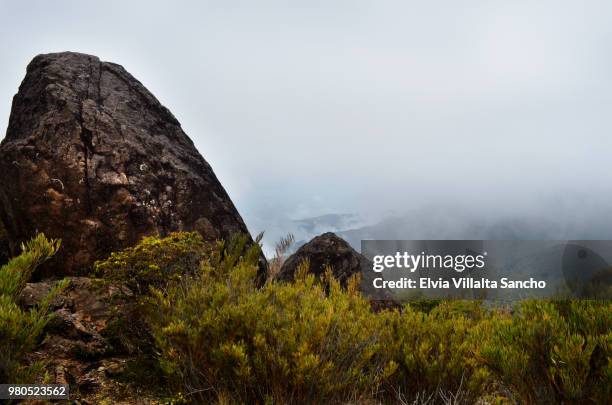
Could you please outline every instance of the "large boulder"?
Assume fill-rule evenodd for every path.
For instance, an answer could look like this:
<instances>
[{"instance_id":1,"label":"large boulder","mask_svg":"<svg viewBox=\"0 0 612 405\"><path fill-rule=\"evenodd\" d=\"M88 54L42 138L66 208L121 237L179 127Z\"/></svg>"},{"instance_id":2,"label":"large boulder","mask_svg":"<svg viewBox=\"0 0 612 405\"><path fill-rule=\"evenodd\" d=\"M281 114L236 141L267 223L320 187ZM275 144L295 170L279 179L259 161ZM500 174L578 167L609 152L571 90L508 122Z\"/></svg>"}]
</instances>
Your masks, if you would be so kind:
<instances>
[{"instance_id":1,"label":"large boulder","mask_svg":"<svg viewBox=\"0 0 612 405\"><path fill-rule=\"evenodd\" d=\"M340 281L341 285L345 286L350 277L361 272L368 263L367 259L362 255L354 250L348 243L334 234L329 232L318 236L302 246L293 254L286 259L275 278L282 281L292 281L300 264L306 260L309 260L309 272L317 276L321 276L325 271L328 266L332 268L333 274L336 279Z\"/></svg>"},{"instance_id":2,"label":"large boulder","mask_svg":"<svg viewBox=\"0 0 612 405\"><path fill-rule=\"evenodd\" d=\"M61 252L45 270L47 274L68 275L84 274L93 261L105 256L111 251L135 244L143 235L167 233L180 230L198 230L207 239L225 238L235 232L248 233L245 224L209 165L199 153L174 116L137 80L119 65L101 61L95 56L69 52L37 55L28 66L26 75L14 99L6 136L0 145L0 220L5 223L12 253L16 255L19 244L39 231L63 241Z\"/></svg>"}]
</instances>

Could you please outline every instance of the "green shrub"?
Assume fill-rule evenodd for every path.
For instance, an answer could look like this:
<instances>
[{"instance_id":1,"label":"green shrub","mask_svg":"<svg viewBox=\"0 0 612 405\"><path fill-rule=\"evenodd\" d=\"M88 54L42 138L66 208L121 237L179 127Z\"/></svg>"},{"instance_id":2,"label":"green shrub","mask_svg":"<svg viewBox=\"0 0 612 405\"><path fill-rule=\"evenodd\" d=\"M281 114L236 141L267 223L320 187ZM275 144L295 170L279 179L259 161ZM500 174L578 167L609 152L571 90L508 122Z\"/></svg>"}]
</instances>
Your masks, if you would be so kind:
<instances>
[{"instance_id":1,"label":"green shrub","mask_svg":"<svg viewBox=\"0 0 612 405\"><path fill-rule=\"evenodd\" d=\"M0 383L16 383L25 382L32 383L37 375L42 369L43 363L26 364L25 358L35 347L39 341L43 330L50 318L49 311L49 305L54 296L65 286L65 282L58 283L54 289L39 303L37 307L26 311L20 308L16 302L18 297L34 270L56 253L60 245L59 241L46 239L43 234L39 234L33 239L22 246L22 253L0 268Z\"/></svg>"},{"instance_id":2,"label":"green shrub","mask_svg":"<svg viewBox=\"0 0 612 405\"><path fill-rule=\"evenodd\" d=\"M497 316L488 318L478 325L473 334L474 340L478 342L478 349L475 353L476 358L485 365L524 403L605 403L612 394L612 367L610 363L612 356L612 304L608 302L570 301L551 302L545 301L525 301L519 306L514 316Z\"/></svg>"},{"instance_id":3,"label":"green shrub","mask_svg":"<svg viewBox=\"0 0 612 405\"><path fill-rule=\"evenodd\" d=\"M313 275L306 275L307 264L303 265L295 283L270 283L259 290L255 283L259 253L258 246L254 246L240 259L240 242L203 263L198 276L178 283L164 291L158 290L154 293L151 318L153 332L162 355L163 368L177 381L190 397L202 402L262 403L272 400L277 403L313 403L372 395L396 367L386 343L390 340L389 313L378 315L371 313L369 303L356 292L357 280L352 281L348 291L342 291L338 282L328 273L329 295Z\"/></svg>"},{"instance_id":4,"label":"green shrub","mask_svg":"<svg viewBox=\"0 0 612 405\"><path fill-rule=\"evenodd\" d=\"M415 298L408 301L406 305L412 309L416 311L428 313L442 303L441 299L416 298Z\"/></svg>"},{"instance_id":5,"label":"green shrub","mask_svg":"<svg viewBox=\"0 0 612 405\"><path fill-rule=\"evenodd\" d=\"M608 301L526 301L517 306L513 313L506 308L487 309L477 301L414 300L399 311L372 312L369 303L357 292L358 280L353 278L346 289L341 288L329 269L322 281L306 273L309 265L304 262L293 283L271 282L263 286L257 283L259 245L249 247L248 238L237 236L225 243L205 244L197 234L174 234L167 238L146 238L138 246L113 255L96 267L109 277L135 282L138 289L151 294L144 298L143 325L157 354L157 366L150 365L150 370L160 369L178 397L202 403L303 403L376 401L411 403L415 400L448 403L607 403L612 385L612 304ZM136 342L117 340L115 346L140 347L146 335L137 335ZM117 329L134 328L135 322L117 323Z\"/></svg>"},{"instance_id":6,"label":"green shrub","mask_svg":"<svg viewBox=\"0 0 612 405\"><path fill-rule=\"evenodd\" d=\"M128 286L139 293L147 293L149 286L161 287L170 281L179 279L198 269L200 261L210 253L210 247L205 242L200 234L196 232L175 232L164 238L154 236L144 237L136 246L128 248L122 251L112 253L106 260L95 262L93 271L108 280L117 280L127 282Z\"/></svg>"},{"instance_id":7,"label":"green shrub","mask_svg":"<svg viewBox=\"0 0 612 405\"><path fill-rule=\"evenodd\" d=\"M449 301L440 303L427 313L416 311L408 304L398 319L397 327L393 339L399 343L398 357L399 371L395 384L401 392L409 398L413 398L420 394L431 396L443 392L456 393L460 392L464 398L474 400L483 393L486 385L490 380L488 370L476 362L472 354L474 349L473 342L469 338L474 327L486 314L478 302Z\"/></svg>"}]
</instances>

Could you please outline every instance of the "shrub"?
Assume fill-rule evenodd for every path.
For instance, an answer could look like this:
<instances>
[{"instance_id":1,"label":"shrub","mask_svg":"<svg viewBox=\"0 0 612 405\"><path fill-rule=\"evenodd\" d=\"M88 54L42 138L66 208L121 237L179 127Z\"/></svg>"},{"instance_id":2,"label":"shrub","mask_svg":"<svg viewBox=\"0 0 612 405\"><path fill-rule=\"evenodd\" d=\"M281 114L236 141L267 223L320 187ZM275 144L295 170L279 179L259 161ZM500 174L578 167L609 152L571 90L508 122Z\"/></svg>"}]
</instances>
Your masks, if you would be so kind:
<instances>
[{"instance_id":1,"label":"shrub","mask_svg":"<svg viewBox=\"0 0 612 405\"><path fill-rule=\"evenodd\" d=\"M150 328L146 321L148 298L151 288L165 290L168 285L176 284L184 279L188 279L200 270L200 263L203 259L216 260L219 266L233 266L227 259L221 260L222 251L226 246L244 252L249 239L236 237L226 244L207 242L197 233L176 232L163 238L156 236L145 237L136 245L119 252L111 253L107 259L96 262L94 266L94 273L102 276L105 283L127 285L134 294L125 294L125 289L119 289L118 295L112 299L121 304L121 311L116 313L103 330L102 335L114 354L131 356L125 371L118 379L133 386L159 387L156 391L156 395L167 395L165 378L156 355L157 351Z\"/></svg>"},{"instance_id":2,"label":"shrub","mask_svg":"<svg viewBox=\"0 0 612 405\"><path fill-rule=\"evenodd\" d=\"M39 234L33 239L22 246L22 253L0 268L0 382L7 383L33 382L37 374L42 370L43 364L37 363L26 365L25 357L36 347L44 328L50 319L49 310L49 304L55 295L66 286L66 282L61 282L39 303L37 307L26 311L20 308L16 302L18 297L34 270L56 253L60 245L60 240L47 240L43 234Z\"/></svg>"},{"instance_id":3,"label":"shrub","mask_svg":"<svg viewBox=\"0 0 612 405\"><path fill-rule=\"evenodd\" d=\"M360 400L412 403L414 399L431 403L499 403L504 400L513 403L607 403L612 385L612 304L608 301L527 301L516 306L513 313L506 308L487 309L477 301L414 300L400 311L371 312L370 305L357 290L358 280L354 277L344 290L327 269L322 281L307 273L308 263L302 264L293 283L269 282L262 287L257 281L259 245L250 246L246 237L238 236L216 244L204 244L197 234L174 234L167 238L145 238L141 244L111 257L96 266L110 277L136 282L139 289L151 293L144 298L143 317L117 324L117 329L135 330L140 318L145 335L137 334L134 342L117 339L116 346L141 347L145 337L155 349L158 358L150 357L149 370L161 369L178 397L203 403L285 403L356 402Z\"/></svg>"},{"instance_id":4,"label":"shrub","mask_svg":"<svg viewBox=\"0 0 612 405\"><path fill-rule=\"evenodd\" d=\"M473 358L473 342L469 338L474 327L487 313L483 310L478 302L450 301L440 303L427 313L416 311L408 304L398 320L397 328L393 339L399 343L398 357L399 369L395 384L402 393L409 398L424 394L428 397L447 392L454 393L460 392L464 398L474 400L483 393L485 386L489 381L489 372Z\"/></svg>"},{"instance_id":5,"label":"shrub","mask_svg":"<svg viewBox=\"0 0 612 405\"><path fill-rule=\"evenodd\" d=\"M126 290L121 288L113 299L119 308L101 333L109 347L111 353L115 355L129 356L125 372L116 379L135 387L140 386L155 387L155 394L165 394L164 376L156 356L154 341L149 328L144 318L147 310L145 301L151 287L162 289L169 283L176 282L198 270L200 261L205 257L210 256L211 245L205 242L200 234L195 232L176 232L165 237L153 236L145 237L136 245L111 254L105 259L94 263L94 274L101 276L105 283L124 285L137 294L125 294Z\"/></svg>"},{"instance_id":6,"label":"shrub","mask_svg":"<svg viewBox=\"0 0 612 405\"><path fill-rule=\"evenodd\" d=\"M295 283L269 283L259 290L255 283L259 253L258 246L253 246L241 259L237 248L242 242L233 247L203 263L197 276L176 284L165 292L158 290L154 293L151 318L152 330L161 353L164 368L192 398L202 402L225 401L244 403L260 403L272 400L278 403L310 403L358 397L376 391L384 379L395 371L396 366L386 343L390 340L389 314L373 315L367 301L357 293L357 279L352 281L347 292L343 291L328 271L329 295L313 275L306 275L308 264L304 264Z\"/></svg>"},{"instance_id":7,"label":"shrub","mask_svg":"<svg viewBox=\"0 0 612 405\"><path fill-rule=\"evenodd\" d=\"M128 286L139 293L147 293L149 286L161 288L170 281L179 279L184 276L188 275L199 268L199 263L210 251L210 247L205 242L200 234L196 232L175 232L164 238L154 236L144 237L136 246L128 248L122 251L112 253L106 260L95 262L93 271L108 280L117 280L127 282Z\"/></svg>"},{"instance_id":8,"label":"shrub","mask_svg":"<svg viewBox=\"0 0 612 405\"><path fill-rule=\"evenodd\" d=\"M408 300L406 305L412 309L416 311L428 313L432 311L435 308L442 303L442 299L436 299L420 298L421 297L409 300Z\"/></svg>"},{"instance_id":9,"label":"shrub","mask_svg":"<svg viewBox=\"0 0 612 405\"><path fill-rule=\"evenodd\" d=\"M514 316L496 316L479 323L472 337L480 343L475 355L478 360L489 368L524 403L605 403L612 393L612 367L610 363L612 356L612 304L608 302L568 301L555 302L541 301L527 301L520 304Z\"/></svg>"}]
</instances>

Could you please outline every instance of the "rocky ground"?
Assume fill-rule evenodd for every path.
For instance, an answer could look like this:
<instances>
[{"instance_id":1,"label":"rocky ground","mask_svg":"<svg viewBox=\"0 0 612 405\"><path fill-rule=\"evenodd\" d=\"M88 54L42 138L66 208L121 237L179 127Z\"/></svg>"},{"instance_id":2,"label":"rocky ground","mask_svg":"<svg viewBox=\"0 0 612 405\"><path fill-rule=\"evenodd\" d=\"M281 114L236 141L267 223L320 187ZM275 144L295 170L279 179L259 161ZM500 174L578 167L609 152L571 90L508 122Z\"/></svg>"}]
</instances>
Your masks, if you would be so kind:
<instances>
[{"instance_id":1,"label":"rocky ground","mask_svg":"<svg viewBox=\"0 0 612 405\"><path fill-rule=\"evenodd\" d=\"M154 388L145 392L136 385L123 383L137 357L145 349L146 340L141 342L143 347L125 347L127 342L121 340L130 333L128 319L134 308L133 293L124 286L106 283L99 279L84 277L68 277L69 283L68 287L54 299L51 308L54 315L46 330L46 336L38 348L31 356L32 361L41 360L47 362L48 379L54 383L70 385L71 397L77 398L83 403L97 404L103 399L123 400L127 403L151 403L150 395ZM43 281L27 284L20 297L20 304L27 308L35 305L49 293L56 281ZM129 330L117 330L124 326Z\"/></svg>"}]
</instances>

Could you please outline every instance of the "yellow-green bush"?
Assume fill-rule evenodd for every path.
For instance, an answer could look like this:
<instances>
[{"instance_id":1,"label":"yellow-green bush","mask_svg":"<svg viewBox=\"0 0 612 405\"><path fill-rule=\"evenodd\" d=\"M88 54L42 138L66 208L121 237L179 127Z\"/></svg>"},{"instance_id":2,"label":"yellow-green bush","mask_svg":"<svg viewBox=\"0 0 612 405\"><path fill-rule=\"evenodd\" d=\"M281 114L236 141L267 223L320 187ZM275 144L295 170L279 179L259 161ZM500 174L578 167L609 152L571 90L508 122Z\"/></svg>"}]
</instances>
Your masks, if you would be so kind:
<instances>
[{"instance_id":1,"label":"yellow-green bush","mask_svg":"<svg viewBox=\"0 0 612 405\"><path fill-rule=\"evenodd\" d=\"M338 282L329 278L330 291L327 295L323 286L311 275L306 274L307 265L303 266L295 283L271 283L258 290L255 283L258 251L255 245L244 258L237 260L240 250L232 249L202 264L200 275L169 288L166 292L156 291L153 300L152 326L165 369L176 379L191 397L203 402L222 400L241 403L261 403L272 400L278 403L313 403L372 395L397 367L386 344L390 340L389 313L378 315L371 312L368 302L356 292L357 280L353 281L348 291L342 291Z\"/></svg>"},{"instance_id":2,"label":"yellow-green bush","mask_svg":"<svg viewBox=\"0 0 612 405\"><path fill-rule=\"evenodd\" d=\"M48 311L50 301L60 289L65 288L65 283L60 283L33 309L27 311L20 308L16 302L18 297L34 270L56 253L60 245L59 241L46 239L43 234L39 234L29 242L22 246L22 253L0 268L0 383L16 383L25 382L32 383L38 372L42 370L42 363L26 364L25 357L34 349L40 338L43 330L50 318Z\"/></svg>"},{"instance_id":3,"label":"yellow-green bush","mask_svg":"<svg viewBox=\"0 0 612 405\"><path fill-rule=\"evenodd\" d=\"M478 348L474 354L476 359L490 370L524 403L606 403L612 395L612 367L610 361L612 357L612 306L611 302L567 301L554 302L542 301L527 301L520 304L513 316L499 314L482 321L474 329L473 336Z\"/></svg>"},{"instance_id":4,"label":"yellow-green bush","mask_svg":"<svg viewBox=\"0 0 612 405\"><path fill-rule=\"evenodd\" d=\"M94 272L109 280L118 280L126 282L136 291L142 293L148 291L149 286L159 287L163 286L168 282L188 275L199 267L199 262L211 251L201 236L196 232L175 232L164 238L153 236L145 237L135 246L119 252L112 253L107 259L94 263Z\"/></svg>"},{"instance_id":5,"label":"yellow-green bush","mask_svg":"<svg viewBox=\"0 0 612 405\"><path fill-rule=\"evenodd\" d=\"M388 402L412 402L417 398L432 398L433 402L469 403L505 399L512 403L606 403L612 386L611 345L612 333L611 302L567 301L528 301L516 306L513 313L507 308L487 309L477 301L434 301L412 302L399 311L372 312L369 302L357 292L358 279L352 280L347 289L342 289L328 270L324 281L307 274L305 262L293 283L269 283L262 287L256 280L260 250L257 245L249 247L247 237L235 237L226 243L207 245L195 234L174 234L165 239L146 238L137 246L112 256L96 266L108 276L137 281L139 288L154 286L145 300L145 326L152 336L161 369L179 397L198 402L245 403L303 403L356 402L360 399Z\"/></svg>"},{"instance_id":6,"label":"yellow-green bush","mask_svg":"<svg viewBox=\"0 0 612 405\"><path fill-rule=\"evenodd\" d=\"M398 357L399 371L395 377L397 389L412 398L421 392L429 396L441 392L460 393L464 398L473 400L482 394L490 380L488 370L473 358L474 342L470 340L470 335L474 327L487 315L478 302L451 301L440 303L428 313L414 310L409 304L398 318L398 323L393 338L398 345Z\"/></svg>"},{"instance_id":7,"label":"yellow-green bush","mask_svg":"<svg viewBox=\"0 0 612 405\"><path fill-rule=\"evenodd\" d=\"M111 254L105 259L94 263L94 274L101 276L105 281L127 285L134 294L123 295L123 288L113 299L120 304L121 310L114 315L101 333L113 355L129 356L125 371L117 378L122 382L144 386L157 387L152 391L164 391L163 376L156 357L153 338L145 321L146 305L145 300L151 287L164 288L169 283L177 282L183 278L194 274L199 268L199 264L204 257L211 257L213 244L205 242L200 234L195 232L176 232L164 237L153 236L145 237L136 245Z\"/></svg>"}]
</instances>

